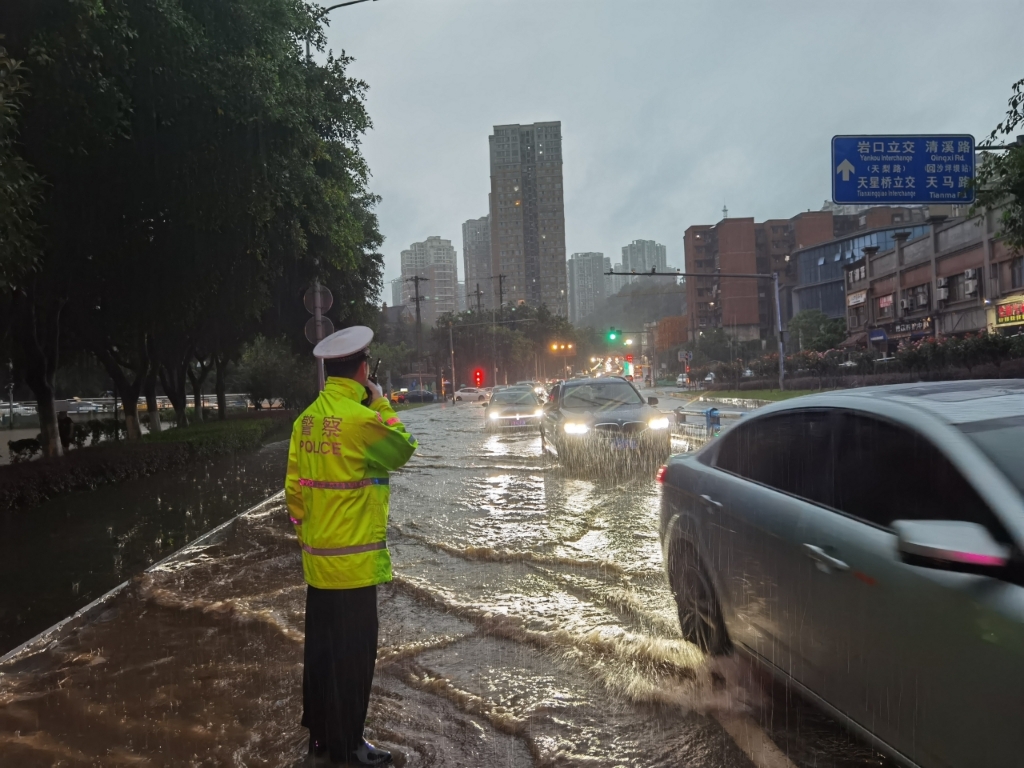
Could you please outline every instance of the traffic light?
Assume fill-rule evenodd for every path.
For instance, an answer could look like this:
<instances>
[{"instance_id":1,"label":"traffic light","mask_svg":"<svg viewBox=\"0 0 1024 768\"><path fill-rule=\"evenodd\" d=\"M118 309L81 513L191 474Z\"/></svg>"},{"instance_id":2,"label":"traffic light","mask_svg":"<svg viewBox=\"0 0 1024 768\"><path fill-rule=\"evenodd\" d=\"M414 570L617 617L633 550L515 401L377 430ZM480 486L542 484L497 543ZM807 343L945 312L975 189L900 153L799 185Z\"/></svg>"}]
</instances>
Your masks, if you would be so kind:
<instances>
[{"instance_id":1,"label":"traffic light","mask_svg":"<svg viewBox=\"0 0 1024 768\"><path fill-rule=\"evenodd\" d=\"M473 371L473 378L474 386L479 387L483 386L484 378L484 372L482 369L478 368Z\"/></svg>"},{"instance_id":2,"label":"traffic light","mask_svg":"<svg viewBox=\"0 0 1024 768\"><path fill-rule=\"evenodd\" d=\"M631 354L627 354L626 358L627 362L632 363L633 363L633 355Z\"/></svg>"},{"instance_id":3,"label":"traffic light","mask_svg":"<svg viewBox=\"0 0 1024 768\"><path fill-rule=\"evenodd\" d=\"M610 328L607 334L607 341L614 342L622 336L622 331L614 328Z\"/></svg>"}]
</instances>

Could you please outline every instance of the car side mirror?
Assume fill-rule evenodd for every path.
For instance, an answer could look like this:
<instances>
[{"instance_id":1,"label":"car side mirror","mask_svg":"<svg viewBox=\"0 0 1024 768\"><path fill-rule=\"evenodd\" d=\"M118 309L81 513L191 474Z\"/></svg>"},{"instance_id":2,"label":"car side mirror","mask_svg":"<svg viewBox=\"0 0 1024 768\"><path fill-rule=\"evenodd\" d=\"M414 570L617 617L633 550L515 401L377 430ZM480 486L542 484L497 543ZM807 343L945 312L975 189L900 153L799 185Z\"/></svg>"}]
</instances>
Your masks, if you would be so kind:
<instances>
[{"instance_id":1,"label":"car side mirror","mask_svg":"<svg viewBox=\"0 0 1024 768\"><path fill-rule=\"evenodd\" d=\"M898 520L891 524L897 535L897 547L901 560L911 565L951 571L990 575L995 571L1006 566L1010 558L1010 549L996 541L985 527L976 523L961 521L929 520L917 521Z\"/></svg>"},{"instance_id":2,"label":"car side mirror","mask_svg":"<svg viewBox=\"0 0 1024 768\"><path fill-rule=\"evenodd\" d=\"M656 397L651 396L653 397L648 397L648 404L654 406L654 405L658 405L659 401L660 400Z\"/></svg>"}]
</instances>

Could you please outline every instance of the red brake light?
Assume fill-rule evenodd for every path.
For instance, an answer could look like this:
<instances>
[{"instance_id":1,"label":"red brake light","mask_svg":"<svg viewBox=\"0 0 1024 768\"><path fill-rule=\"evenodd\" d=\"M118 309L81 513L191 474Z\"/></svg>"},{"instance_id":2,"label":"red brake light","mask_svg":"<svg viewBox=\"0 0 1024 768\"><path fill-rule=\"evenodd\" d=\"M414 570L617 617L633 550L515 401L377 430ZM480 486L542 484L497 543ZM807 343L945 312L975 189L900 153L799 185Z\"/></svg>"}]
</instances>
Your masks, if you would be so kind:
<instances>
[{"instance_id":1,"label":"red brake light","mask_svg":"<svg viewBox=\"0 0 1024 768\"><path fill-rule=\"evenodd\" d=\"M655 478L657 483L662 484L665 482L665 478L667 473L667 465L663 465L659 467L656 473L656 477Z\"/></svg>"}]
</instances>

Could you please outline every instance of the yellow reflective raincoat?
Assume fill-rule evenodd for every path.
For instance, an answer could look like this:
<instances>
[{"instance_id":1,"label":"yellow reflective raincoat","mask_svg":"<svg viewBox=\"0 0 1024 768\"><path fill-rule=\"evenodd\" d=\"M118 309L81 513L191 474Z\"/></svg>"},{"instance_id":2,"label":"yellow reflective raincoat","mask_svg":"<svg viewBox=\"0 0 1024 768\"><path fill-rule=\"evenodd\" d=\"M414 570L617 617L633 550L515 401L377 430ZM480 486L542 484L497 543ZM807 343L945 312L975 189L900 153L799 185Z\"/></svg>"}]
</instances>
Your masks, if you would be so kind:
<instances>
[{"instance_id":1,"label":"yellow reflective raincoat","mask_svg":"<svg viewBox=\"0 0 1024 768\"><path fill-rule=\"evenodd\" d=\"M405 465L417 446L416 440L408 434L386 397L379 398L367 407L360 403L367 390L358 382L344 378L328 378L325 388L293 424L285 486L287 506L301 546L305 581L313 587L324 589L352 589L391 581L391 561L386 545L389 499L389 473Z\"/></svg>"}]
</instances>

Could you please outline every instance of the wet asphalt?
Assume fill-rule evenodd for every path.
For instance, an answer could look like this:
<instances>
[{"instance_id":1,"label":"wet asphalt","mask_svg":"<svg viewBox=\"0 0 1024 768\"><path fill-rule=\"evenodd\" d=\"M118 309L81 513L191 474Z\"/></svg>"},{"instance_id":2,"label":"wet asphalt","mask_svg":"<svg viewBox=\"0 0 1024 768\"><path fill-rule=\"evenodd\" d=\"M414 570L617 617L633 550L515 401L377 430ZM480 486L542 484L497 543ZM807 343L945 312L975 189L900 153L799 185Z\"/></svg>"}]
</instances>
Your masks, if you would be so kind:
<instances>
[{"instance_id":1,"label":"wet asphalt","mask_svg":"<svg viewBox=\"0 0 1024 768\"><path fill-rule=\"evenodd\" d=\"M379 589L380 651L366 735L394 752L398 766L876 766L889 764L797 696L737 659L710 660L679 636L675 607L664 575L657 526L660 492L650 473L623 474L614 467L595 467L592 473L566 472L554 457L542 453L538 432L488 434L480 406L461 403L423 407L401 415L421 447L405 469L393 476L389 541L396 579ZM299 726L303 595L300 559L282 505L278 503L240 519L228 540L136 578L95 622L0 666L0 765L304 766L305 731Z\"/></svg>"}]
</instances>

